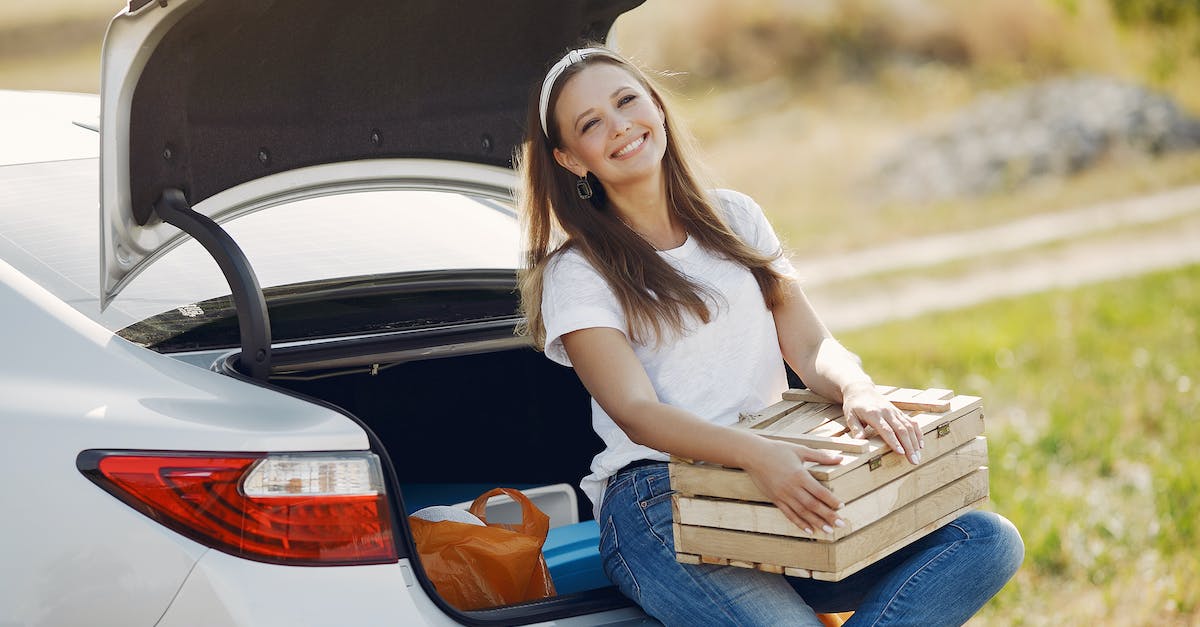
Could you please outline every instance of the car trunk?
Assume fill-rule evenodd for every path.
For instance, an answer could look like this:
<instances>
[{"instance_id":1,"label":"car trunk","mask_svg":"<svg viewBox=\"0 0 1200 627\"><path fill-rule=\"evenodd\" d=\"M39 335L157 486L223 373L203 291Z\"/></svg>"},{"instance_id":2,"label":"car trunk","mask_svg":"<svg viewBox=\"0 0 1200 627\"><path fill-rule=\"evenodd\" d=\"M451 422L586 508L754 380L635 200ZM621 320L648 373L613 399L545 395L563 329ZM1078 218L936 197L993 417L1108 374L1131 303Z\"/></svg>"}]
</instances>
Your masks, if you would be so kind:
<instances>
[{"instance_id":1,"label":"car trunk","mask_svg":"<svg viewBox=\"0 0 1200 627\"><path fill-rule=\"evenodd\" d=\"M575 493L577 522L552 530L545 551L560 596L548 601L465 613L442 607L465 624L524 624L632 606L631 602L610 585L599 566L596 528L589 501L578 488L579 480L589 472L590 460L604 445L591 429L590 397L572 369L555 364L514 334L514 318L509 314L492 320L382 337L360 338L280 349L270 384L308 398L335 405L365 425L375 436L373 448L386 454L396 475L392 494L400 494L398 506L406 515L428 505L449 505L469 501L492 487L529 488L567 483ZM227 355L223 370L236 377L237 354ZM426 576L417 568L427 594L437 594ZM557 545L563 558L557 571L551 547ZM408 530L404 525L399 545L407 544Z\"/></svg>"},{"instance_id":2,"label":"car trunk","mask_svg":"<svg viewBox=\"0 0 1200 627\"><path fill-rule=\"evenodd\" d=\"M401 485L423 490L405 501L409 512L430 502L425 485L446 486L447 504L469 500L474 485L521 486L561 483L576 484L587 472L591 459L603 446L590 427L590 398L572 370L558 365L525 345L498 350L482 341L474 347L469 344L457 346L452 356L428 356L398 363L352 368L339 372L302 372L272 378L272 383L304 395L332 403L357 417L376 434L390 457ZM579 494L580 520L592 518L586 498ZM450 484L461 484L465 493Z\"/></svg>"}]
</instances>

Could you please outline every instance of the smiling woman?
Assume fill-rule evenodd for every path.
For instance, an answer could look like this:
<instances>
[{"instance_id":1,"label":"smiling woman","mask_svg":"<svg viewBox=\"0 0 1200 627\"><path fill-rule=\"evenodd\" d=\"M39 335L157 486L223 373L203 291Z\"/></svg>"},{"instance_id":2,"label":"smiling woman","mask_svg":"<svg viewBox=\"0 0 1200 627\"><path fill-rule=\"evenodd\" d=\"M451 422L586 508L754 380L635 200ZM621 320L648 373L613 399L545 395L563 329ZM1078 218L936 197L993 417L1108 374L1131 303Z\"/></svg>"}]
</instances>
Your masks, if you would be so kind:
<instances>
[{"instance_id":1,"label":"smiling woman","mask_svg":"<svg viewBox=\"0 0 1200 627\"><path fill-rule=\"evenodd\" d=\"M754 200L731 190L706 190L699 186L674 116L644 72L611 50L592 45L567 52L547 73L531 100L521 162L528 259L521 292L528 333L552 361L573 367L592 399L592 425L605 444L580 486L592 502L600 531L599 546L604 572L624 594L665 624L820 624L815 612L854 611L851 623L953 625L964 623L1014 574L1023 554L1020 537L1008 521L992 513L971 512L843 581L826 583L729 566L677 563L673 546L671 490L665 462L669 454L743 469L786 518L809 533L846 525L837 512L843 505L808 472L805 463L837 464L840 456L730 428L741 413L772 404L786 388L785 360L814 392L842 402L848 426L857 438L868 427L914 465L921 462L922 437L915 421L884 400L854 358L829 333L810 306L770 224ZM928 603L932 591L953 603Z\"/></svg>"}]
</instances>

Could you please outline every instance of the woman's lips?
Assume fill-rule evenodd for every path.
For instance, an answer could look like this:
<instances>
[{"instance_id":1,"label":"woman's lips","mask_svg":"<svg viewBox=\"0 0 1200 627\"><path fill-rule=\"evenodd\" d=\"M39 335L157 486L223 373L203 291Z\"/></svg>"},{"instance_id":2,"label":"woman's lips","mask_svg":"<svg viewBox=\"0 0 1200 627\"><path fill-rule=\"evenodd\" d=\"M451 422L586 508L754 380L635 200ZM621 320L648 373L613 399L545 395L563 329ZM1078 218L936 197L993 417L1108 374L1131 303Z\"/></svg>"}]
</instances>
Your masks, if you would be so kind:
<instances>
[{"instance_id":1,"label":"woman's lips","mask_svg":"<svg viewBox=\"0 0 1200 627\"><path fill-rule=\"evenodd\" d=\"M648 135L648 133L640 136L636 139L632 141L610 155L612 158L619 159L626 157L636 152L644 145Z\"/></svg>"}]
</instances>

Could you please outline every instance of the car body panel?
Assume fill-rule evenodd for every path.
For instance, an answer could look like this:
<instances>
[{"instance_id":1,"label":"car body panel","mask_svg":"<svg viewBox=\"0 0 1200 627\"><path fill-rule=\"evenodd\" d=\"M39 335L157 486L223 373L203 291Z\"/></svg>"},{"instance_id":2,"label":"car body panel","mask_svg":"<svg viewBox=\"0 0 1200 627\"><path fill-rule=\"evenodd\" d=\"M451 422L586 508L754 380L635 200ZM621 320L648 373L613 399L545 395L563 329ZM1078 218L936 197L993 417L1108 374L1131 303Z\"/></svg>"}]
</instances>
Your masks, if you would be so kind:
<instances>
[{"instance_id":1,"label":"car body panel","mask_svg":"<svg viewBox=\"0 0 1200 627\"><path fill-rule=\"evenodd\" d=\"M0 145L0 166L40 162L98 158L98 134L95 129L99 116L100 99L97 95L86 94L0 90L0 135L4 140Z\"/></svg>"},{"instance_id":2,"label":"car body panel","mask_svg":"<svg viewBox=\"0 0 1200 627\"><path fill-rule=\"evenodd\" d=\"M21 516L8 516L0 540L0 604L7 619L22 624L151 624L162 614L194 564L208 549L171 531L125 505L89 481L76 468L75 459L81 450L103 448L158 450L247 451L363 450L369 447L365 432L356 423L336 411L205 370L123 341L0 260L0 307L7 321L21 321L20 326L6 326L2 332L6 358L0 378L5 468L16 469L31 479L5 481L2 501ZM36 577L22 576L34 564ZM60 381L72 382L65 390Z\"/></svg>"},{"instance_id":3,"label":"car body panel","mask_svg":"<svg viewBox=\"0 0 1200 627\"><path fill-rule=\"evenodd\" d=\"M194 207L230 188L263 177L323 163L402 158L454 160L506 168L523 134L523 115L530 89L549 58L587 35L603 39L614 18L642 0L523 0L505 3L367 0L349 8L317 0L268 1L181 0L116 16L106 36L103 53L101 142L102 168L101 307L105 307L126 281L162 247L174 246L178 231L162 226L153 206L167 189L179 189ZM221 223L211 202L206 215Z\"/></svg>"},{"instance_id":4,"label":"car body panel","mask_svg":"<svg viewBox=\"0 0 1200 627\"><path fill-rule=\"evenodd\" d=\"M212 550L198 562L160 622L159 627L210 625L257 627L312 625L355 625L402 626L427 624L413 602L412 594L419 591L407 560L392 564L349 567L310 568L251 562Z\"/></svg>"},{"instance_id":5,"label":"car body panel","mask_svg":"<svg viewBox=\"0 0 1200 627\"><path fill-rule=\"evenodd\" d=\"M519 232L516 217L507 211L514 179L512 171L485 165L427 160L395 159L319 165L272 175L234 187L197 205L195 210L221 223L245 252L263 288L347 276L444 269L497 268L517 269ZM140 230L159 234L165 242L111 289L121 294L112 304L121 314L103 314L104 320L141 320L161 312L231 293L227 282L202 246L173 226L162 222ZM323 213L341 217L323 225Z\"/></svg>"},{"instance_id":6,"label":"car body panel","mask_svg":"<svg viewBox=\"0 0 1200 627\"><path fill-rule=\"evenodd\" d=\"M369 447L363 429L337 412L217 373L204 371L123 340L66 305L7 265L0 261L0 301L7 316L24 321L21 328L5 331L6 364L0 386L6 393L6 411L68 422L72 429L59 434L80 450L106 447L164 449L209 450L252 451L327 450L361 450ZM51 371L74 384L71 394L56 393L57 383L38 374ZM113 441L111 433L121 433L120 441Z\"/></svg>"}]
</instances>

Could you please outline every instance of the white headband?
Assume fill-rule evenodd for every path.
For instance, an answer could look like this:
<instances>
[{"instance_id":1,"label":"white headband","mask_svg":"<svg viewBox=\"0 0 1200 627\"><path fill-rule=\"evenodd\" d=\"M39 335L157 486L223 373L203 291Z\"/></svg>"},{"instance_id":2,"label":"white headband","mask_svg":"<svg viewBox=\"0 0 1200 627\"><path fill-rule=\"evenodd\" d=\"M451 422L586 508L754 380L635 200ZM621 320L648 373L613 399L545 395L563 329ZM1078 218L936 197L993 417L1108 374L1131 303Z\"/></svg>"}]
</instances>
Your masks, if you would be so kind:
<instances>
[{"instance_id":1,"label":"white headband","mask_svg":"<svg viewBox=\"0 0 1200 627\"><path fill-rule=\"evenodd\" d=\"M541 124L544 135L548 136L547 110L549 98L555 83L564 71L570 66L581 61L588 56L595 54L611 57L615 56L610 52L599 48L584 48L571 50L550 68L546 75L541 89L539 110Z\"/></svg>"}]
</instances>

